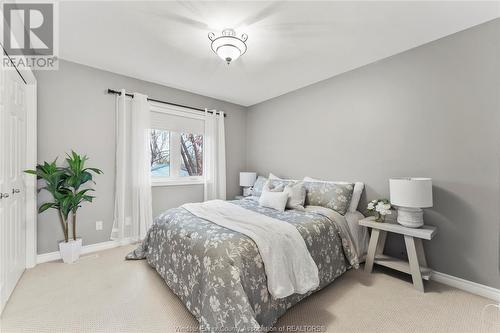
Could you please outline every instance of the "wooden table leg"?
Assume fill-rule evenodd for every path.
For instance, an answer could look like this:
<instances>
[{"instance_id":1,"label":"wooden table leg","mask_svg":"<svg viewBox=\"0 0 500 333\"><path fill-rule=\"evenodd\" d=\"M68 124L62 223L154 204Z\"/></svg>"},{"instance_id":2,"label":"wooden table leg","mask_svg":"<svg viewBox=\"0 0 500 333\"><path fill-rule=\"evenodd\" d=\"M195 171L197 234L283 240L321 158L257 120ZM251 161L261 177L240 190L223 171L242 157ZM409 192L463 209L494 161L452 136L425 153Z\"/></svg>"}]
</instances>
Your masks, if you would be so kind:
<instances>
[{"instance_id":1,"label":"wooden table leg","mask_svg":"<svg viewBox=\"0 0 500 333\"><path fill-rule=\"evenodd\" d=\"M373 268L373 264L375 259L375 255L376 255L379 249L379 239L382 233L382 238L384 238L384 242L385 244L385 240L386 232L381 232L380 230L376 229L372 229L371 234L368 250L368 251L365 263L365 272L371 273L371 272Z\"/></svg>"},{"instance_id":2,"label":"wooden table leg","mask_svg":"<svg viewBox=\"0 0 500 333\"><path fill-rule=\"evenodd\" d=\"M423 242L422 239L416 238L418 239L414 239L416 248L417 256L420 266L427 267L427 263L423 246Z\"/></svg>"},{"instance_id":3,"label":"wooden table leg","mask_svg":"<svg viewBox=\"0 0 500 333\"><path fill-rule=\"evenodd\" d=\"M419 258L417 254L417 250L413 236L404 235L405 242L409 261L410 270L412 277L414 287L419 291L424 292L424 288L421 273L420 271Z\"/></svg>"},{"instance_id":4,"label":"wooden table leg","mask_svg":"<svg viewBox=\"0 0 500 333\"><path fill-rule=\"evenodd\" d=\"M378 243L376 248L375 257L376 258L378 254L383 254L384 249L387 236L387 232L385 231L380 230L380 233Z\"/></svg>"}]
</instances>

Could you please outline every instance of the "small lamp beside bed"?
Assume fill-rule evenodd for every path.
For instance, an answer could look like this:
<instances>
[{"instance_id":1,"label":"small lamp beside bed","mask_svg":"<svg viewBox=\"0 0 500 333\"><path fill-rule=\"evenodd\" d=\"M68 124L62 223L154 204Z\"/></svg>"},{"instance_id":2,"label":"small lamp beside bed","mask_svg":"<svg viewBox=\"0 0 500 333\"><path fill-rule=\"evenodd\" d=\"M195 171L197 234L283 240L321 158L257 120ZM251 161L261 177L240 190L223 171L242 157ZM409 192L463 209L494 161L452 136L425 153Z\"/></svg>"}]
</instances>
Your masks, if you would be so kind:
<instances>
[{"instance_id":1,"label":"small lamp beside bed","mask_svg":"<svg viewBox=\"0 0 500 333\"><path fill-rule=\"evenodd\" d=\"M242 188L243 186L243 196L246 197L251 195L251 191L254 184L257 176L255 172L240 172L239 183Z\"/></svg>"},{"instance_id":2,"label":"small lamp beside bed","mask_svg":"<svg viewBox=\"0 0 500 333\"><path fill-rule=\"evenodd\" d=\"M398 215L397 220L398 223L404 226L412 228L418 228L424 225L422 208L428 208L433 206L432 187L432 178L415 178L407 177L405 178L393 178L389 180L390 188L390 200L392 205L397 206Z\"/></svg>"}]
</instances>

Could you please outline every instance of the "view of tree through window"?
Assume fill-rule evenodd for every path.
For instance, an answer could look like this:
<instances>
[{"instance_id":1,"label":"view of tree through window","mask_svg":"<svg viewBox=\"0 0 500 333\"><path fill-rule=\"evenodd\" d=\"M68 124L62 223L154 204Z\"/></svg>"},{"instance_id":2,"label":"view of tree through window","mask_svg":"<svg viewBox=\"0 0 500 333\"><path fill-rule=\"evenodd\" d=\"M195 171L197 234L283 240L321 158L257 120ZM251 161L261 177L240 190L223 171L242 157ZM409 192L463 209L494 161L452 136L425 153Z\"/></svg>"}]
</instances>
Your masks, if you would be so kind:
<instances>
[{"instance_id":1,"label":"view of tree through window","mask_svg":"<svg viewBox=\"0 0 500 333\"><path fill-rule=\"evenodd\" d=\"M152 129L150 132L151 138L150 137L151 161L151 172L153 177L170 177L170 132L163 130Z\"/></svg>"},{"instance_id":2,"label":"view of tree through window","mask_svg":"<svg viewBox=\"0 0 500 333\"><path fill-rule=\"evenodd\" d=\"M187 133L169 132L171 131L156 129L150 129L150 136L151 164L151 176L154 178L171 178L195 176L203 176L203 135Z\"/></svg>"},{"instance_id":3,"label":"view of tree through window","mask_svg":"<svg viewBox=\"0 0 500 333\"><path fill-rule=\"evenodd\" d=\"M180 176L203 176L203 137L202 135L187 133L181 133L180 137L181 145L181 169Z\"/></svg>"}]
</instances>

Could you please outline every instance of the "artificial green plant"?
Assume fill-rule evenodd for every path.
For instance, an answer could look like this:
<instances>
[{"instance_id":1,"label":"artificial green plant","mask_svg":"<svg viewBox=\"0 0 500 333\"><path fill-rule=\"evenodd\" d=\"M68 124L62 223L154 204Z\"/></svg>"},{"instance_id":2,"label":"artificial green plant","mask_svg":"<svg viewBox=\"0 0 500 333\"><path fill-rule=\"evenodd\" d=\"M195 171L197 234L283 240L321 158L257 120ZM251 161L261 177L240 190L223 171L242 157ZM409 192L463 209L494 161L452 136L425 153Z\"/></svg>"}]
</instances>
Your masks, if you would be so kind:
<instances>
[{"instance_id":1,"label":"artificial green plant","mask_svg":"<svg viewBox=\"0 0 500 333\"><path fill-rule=\"evenodd\" d=\"M102 174L102 170L95 168L86 168L85 163L88 159L86 155L82 156L73 151L66 158L66 166L61 167L57 165L57 159L50 163L46 162L37 165L35 170L26 170L25 172L31 174L36 175L38 179L44 180L44 184L38 191L45 190L51 194L52 200L40 205L38 212L41 213L51 208L57 210L66 243L69 239L69 220L70 213L72 220L72 235L74 240L76 240L76 232L77 212L83 202L92 202L94 197L87 193L95 190L90 188L88 182L96 184L93 180L93 174Z\"/></svg>"}]
</instances>

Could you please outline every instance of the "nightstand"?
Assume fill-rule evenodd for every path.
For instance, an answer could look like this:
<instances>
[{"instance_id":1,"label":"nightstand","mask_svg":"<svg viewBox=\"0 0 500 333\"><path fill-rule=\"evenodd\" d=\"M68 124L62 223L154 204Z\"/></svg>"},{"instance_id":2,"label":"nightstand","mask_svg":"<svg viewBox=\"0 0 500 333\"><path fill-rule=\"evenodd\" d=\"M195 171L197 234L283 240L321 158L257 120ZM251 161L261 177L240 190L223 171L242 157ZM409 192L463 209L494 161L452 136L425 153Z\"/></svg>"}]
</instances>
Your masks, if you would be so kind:
<instances>
[{"instance_id":1,"label":"nightstand","mask_svg":"<svg viewBox=\"0 0 500 333\"><path fill-rule=\"evenodd\" d=\"M371 272L374 263L412 275L413 285L419 291L424 292L424 288L422 279L428 280L431 274L431 270L427 266L422 240L430 240L437 234L437 227L423 225L421 228L409 228L396 223L387 223L374 221L374 217L369 217L359 221L359 224L372 229L365 265L365 272ZM403 235L408 256L409 262L388 256L383 254L386 237L388 232Z\"/></svg>"}]
</instances>

